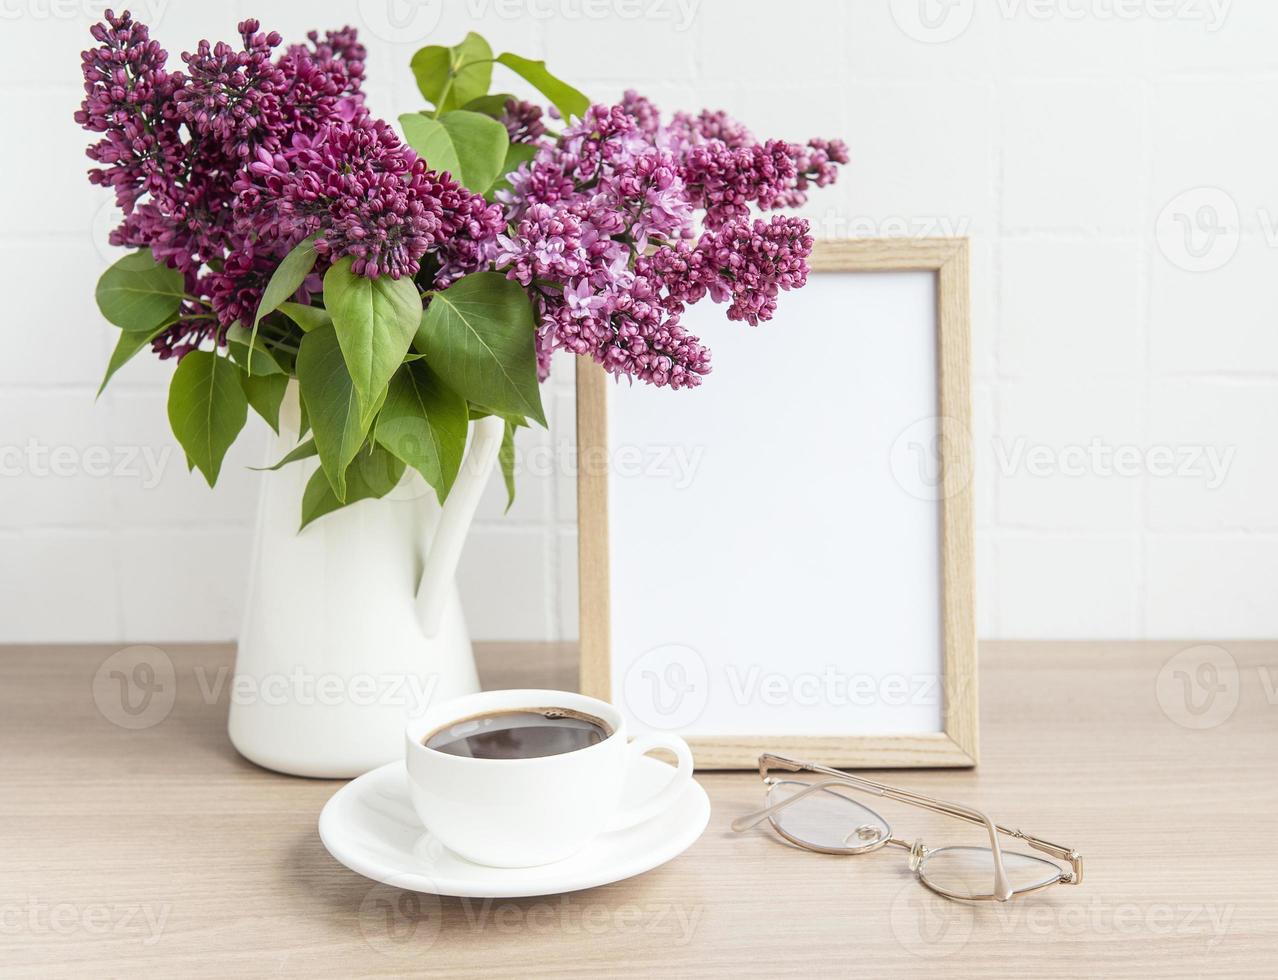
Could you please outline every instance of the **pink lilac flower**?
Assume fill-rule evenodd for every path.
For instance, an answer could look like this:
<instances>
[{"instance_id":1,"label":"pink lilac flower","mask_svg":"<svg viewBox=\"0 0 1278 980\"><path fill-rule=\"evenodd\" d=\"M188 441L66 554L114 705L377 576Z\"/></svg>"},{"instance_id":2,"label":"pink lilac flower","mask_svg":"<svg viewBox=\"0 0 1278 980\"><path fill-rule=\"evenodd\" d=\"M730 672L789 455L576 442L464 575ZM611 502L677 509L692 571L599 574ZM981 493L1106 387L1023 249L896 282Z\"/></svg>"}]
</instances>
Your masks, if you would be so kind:
<instances>
[{"instance_id":1,"label":"pink lilac flower","mask_svg":"<svg viewBox=\"0 0 1278 980\"><path fill-rule=\"evenodd\" d=\"M675 114L668 128L670 139L683 145L716 140L731 148L755 145L756 140L747 128L721 110L703 110L696 118L681 112Z\"/></svg>"},{"instance_id":2,"label":"pink lilac flower","mask_svg":"<svg viewBox=\"0 0 1278 980\"><path fill-rule=\"evenodd\" d=\"M633 119L639 131L649 137L655 137L662 129L659 110L651 101L631 88L625 92L620 107L623 112Z\"/></svg>"},{"instance_id":3,"label":"pink lilac flower","mask_svg":"<svg viewBox=\"0 0 1278 980\"><path fill-rule=\"evenodd\" d=\"M802 287L806 282L807 262L813 243L806 220L774 214L770 221L755 219L751 225L745 221L707 232L698 243L696 250L704 255L701 274L712 299L716 302L729 302L727 317L732 320L742 320L753 326L770 319L775 311L778 291Z\"/></svg>"},{"instance_id":4,"label":"pink lilac flower","mask_svg":"<svg viewBox=\"0 0 1278 980\"><path fill-rule=\"evenodd\" d=\"M788 199L787 194L796 188L798 177L796 159L800 151L792 144L777 140L746 146L732 147L718 139L691 145L682 161L682 173L691 201L706 212L705 225L713 229L750 215L752 203L762 209L769 209Z\"/></svg>"},{"instance_id":5,"label":"pink lilac flower","mask_svg":"<svg viewBox=\"0 0 1278 980\"><path fill-rule=\"evenodd\" d=\"M675 388L696 386L710 369L710 352L679 323L686 307L707 297L728 304L728 317L754 325L773 317L779 292L804 284L812 241L806 220L776 216L770 221L752 220L752 208L769 209L800 201L808 184L829 184L847 153L841 142L814 140L805 147L780 141L756 142L745 128L719 111L677 115L666 127L652 102L630 90L618 106L596 105L508 179L512 188L500 196L512 229L500 238L495 265L530 290L538 313L537 353L543 378L554 349L591 357L613 373Z\"/></svg>"}]
</instances>

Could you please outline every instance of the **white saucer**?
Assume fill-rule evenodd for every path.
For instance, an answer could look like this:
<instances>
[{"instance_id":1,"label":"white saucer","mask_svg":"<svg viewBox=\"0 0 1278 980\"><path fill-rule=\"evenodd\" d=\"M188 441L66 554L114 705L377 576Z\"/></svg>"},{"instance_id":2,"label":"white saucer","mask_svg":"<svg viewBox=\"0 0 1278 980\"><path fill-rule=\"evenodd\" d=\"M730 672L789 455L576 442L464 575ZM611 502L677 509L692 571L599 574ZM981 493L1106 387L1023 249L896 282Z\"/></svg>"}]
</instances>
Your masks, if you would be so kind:
<instances>
[{"instance_id":1,"label":"white saucer","mask_svg":"<svg viewBox=\"0 0 1278 980\"><path fill-rule=\"evenodd\" d=\"M474 864L452 853L423 829L409 799L405 766L400 760L362 775L338 790L325 806L319 818L320 837L330 854L348 868L364 876L406 890L458 897L507 898L556 894L599 886L646 872L676 857L698 839L708 823L711 808L704 789L692 779L680 797L668 810L644 824L598 837L580 853L554 864L528 869L497 869ZM656 792L670 776L671 766L644 756L635 761L622 804L640 801Z\"/></svg>"}]
</instances>

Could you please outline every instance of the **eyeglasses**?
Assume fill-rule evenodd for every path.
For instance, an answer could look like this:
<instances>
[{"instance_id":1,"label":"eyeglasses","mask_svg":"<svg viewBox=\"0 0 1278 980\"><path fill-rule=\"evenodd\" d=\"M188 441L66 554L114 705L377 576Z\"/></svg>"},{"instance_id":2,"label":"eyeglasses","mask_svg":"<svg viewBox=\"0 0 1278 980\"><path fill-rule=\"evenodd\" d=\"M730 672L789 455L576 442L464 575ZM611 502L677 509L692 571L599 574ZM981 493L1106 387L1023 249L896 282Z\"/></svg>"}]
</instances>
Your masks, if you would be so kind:
<instances>
[{"instance_id":1,"label":"eyeglasses","mask_svg":"<svg viewBox=\"0 0 1278 980\"><path fill-rule=\"evenodd\" d=\"M862 854L890 845L909 850L909 866L924 886L949 899L981 901L1003 901L1057 884L1079 884L1082 880L1082 858L1076 851L996 824L984 813L963 805L941 801L825 767L765 753L759 757L759 772L767 788L767 806L733 821L731 827L741 833L767 819L778 834L797 846L824 853L844 855ZM983 826L989 837L990 847L950 846L929 849L919 840L912 844L892 836L891 827L882 817L853 798L855 792L878 796ZM1024 853L1003 851L999 844L999 834L1022 841L1031 848L1070 864L1068 870L1053 862ZM770 775L771 769L818 774L827 778L812 782L784 779Z\"/></svg>"}]
</instances>

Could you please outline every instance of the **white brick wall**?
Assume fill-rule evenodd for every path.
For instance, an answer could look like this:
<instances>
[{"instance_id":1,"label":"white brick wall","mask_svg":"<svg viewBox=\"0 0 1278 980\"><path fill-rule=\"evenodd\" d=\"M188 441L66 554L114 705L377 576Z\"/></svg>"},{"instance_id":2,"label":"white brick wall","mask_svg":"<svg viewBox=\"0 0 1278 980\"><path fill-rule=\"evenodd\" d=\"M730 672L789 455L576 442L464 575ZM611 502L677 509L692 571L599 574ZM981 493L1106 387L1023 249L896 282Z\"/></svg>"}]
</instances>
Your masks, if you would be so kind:
<instances>
[{"instance_id":1,"label":"white brick wall","mask_svg":"<svg viewBox=\"0 0 1278 980\"><path fill-rule=\"evenodd\" d=\"M986 637L1252 637L1278 634L1278 306L1272 286L1278 267L1278 128L1278 5L1260 0L951 0L867 0L786 4L756 0L371 0L214 4L186 0L144 0L133 7L175 56L201 37L230 38L237 18L254 12L291 39L309 28L356 23L370 48L368 89L373 110L390 117L419 104L406 61L428 35L449 44L474 27L500 46L541 58L600 100L636 85L665 108L726 107L764 135L844 135L855 155L839 186L816 195L807 213L822 234L969 234L973 240L980 631ZM77 54L102 4L92 0L1 0L0 81L6 136L0 144L0 272L4 287L0 365L0 641L228 639L235 633L254 493L261 426L234 451L215 494L187 474L164 421L166 367L143 359L126 369L96 406L92 397L112 338L92 305L92 284L111 258L103 243L113 211L83 179L85 138L70 121L80 95ZM551 429L524 441L521 498L508 516L497 485L486 498L460 574L473 631L480 638L555 638L575 635L575 510L573 480L552 457L573 438L571 370L559 370L545 394ZM1222 476L1164 474L1160 451L1213 453L1228 464ZM1138 460L1130 476L1087 454L1118 450Z\"/></svg>"}]
</instances>

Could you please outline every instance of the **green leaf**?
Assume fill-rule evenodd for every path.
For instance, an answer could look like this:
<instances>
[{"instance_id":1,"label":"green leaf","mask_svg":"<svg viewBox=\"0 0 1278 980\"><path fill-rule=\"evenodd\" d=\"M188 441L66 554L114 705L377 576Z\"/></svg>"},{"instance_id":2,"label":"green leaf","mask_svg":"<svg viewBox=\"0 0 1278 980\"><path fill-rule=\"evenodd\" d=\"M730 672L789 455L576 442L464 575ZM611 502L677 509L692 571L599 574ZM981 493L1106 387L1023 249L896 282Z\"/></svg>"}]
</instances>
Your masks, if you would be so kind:
<instances>
[{"instance_id":1,"label":"green leaf","mask_svg":"<svg viewBox=\"0 0 1278 980\"><path fill-rule=\"evenodd\" d=\"M149 248L122 257L99 278L95 293L97 304L104 317L112 324L135 333L150 332L172 318L184 296L183 275L176 270L156 263Z\"/></svg>"},{"instance_id":2,"label":"green leaf","mask_svg":"<svg viewBox=\"0 0 1278 980\"><path fill-rule=\"evenodd\" d=\"M491 200L497 191L511 188L507 177L522 164L531 160L536 156L537 148L530 144L522 143L510 143L507 149L506 157L501 168L501 174L486 192L486 196Z\"/></svg>"},{"instance_id":3,"label":"green leaf","mask_svg":"<svg viewBox=\"0 0 1278 980\"><path fill-rule=\"evenodd\" d=\"M97 392L100 395L116 372L143 348L171 326L172 322L166 322L151 331L142 331L122 330L109 361L106 372Z\"/></svg>"},{"instance_id":4,"label":"green leaf","mask_svg":"<svg viewBox=\"0 0 1278 980\"><path fill-rule=\"evenodd\" d=\"M255 337L237 322L227 330L227 347L232 359L251 375L282 375L286 372L260 338Z\"/></svg>"},{"instance_id":5,"label":"green leaf","mask_svg":"<svg viewBox=\"0 0 1278 980\"><path fill-rule=\"evenodd\" d=\"M437 105L440 99L445 98L445 89L451 75L452 53L450 48L442 45L431 45L419 49L413 56L410 62L410 68L424 98L433 105Z\"/></svg>"},{"instance_id":6,"label":"green leaf","mask_svg":"<svg viewBox=\"0 0 1278 980\"><path fill-rule=\"evenodd\" d=\"M478 112L496 119L500 119L504 115L506 104L515 98L511 93L498 93L477 97L459 107L464 110Z\"/></svg>"},{"instance_id":7,"label":"green leaf","mask_svg":"<svg viewBox=\"0 0 1278 980\"><path fill-rule=\"evenodd\" d=\"M251 375L242 371L239 376L240 382L249 403L253 408L278 435L279 429L279 413L289 379L287 375L281 373L262 375Z\"/></svg>"},{"instance_id":8,"label":"green leaf","mask_svg":"<svg viewBox=\"0 0 1278 980\"><path fill-rule=\"evenodd\" d=\"M384 496L397 486L404 472L406 464L379 446L373 445L360 451L345 475L347 490L344 500L337 497L321 469L317 470L309 480L303 494L301 530L319 517L362 499L376 499Z\"/></svg>"},{"instance_id":9,"label":"green leaf","mask_svg":"<svg viewBox=\"0 0 1278 980\"><path fill-rule=\"evenodd\" d=\"M427 364L449 387L473 403L494 413L524 416L546 425L541 403L534 346L534 320L528 297L520 285L495 272L480 272L462 278L447 289L434 294L414 341L414 346L428 357Z\"/></svg>"},{"instance_id":10,"label":"green leaf","mask_svg":"<svg viewBox=\"0 0 1278 980\"><path fill-rule=\"evenodd\" d=\"M195 350L183 356L173 376L169 394L168 413L172 429L191 462L201 470L210 486L216 482L225 454L245 424L247 416L247 399L238 379L240 371L229 359L208 351Z\"/></svg>"},{"instance_id":11,"label":"green leaf","mask_svg":"<svg viewBox=\"0 0 1278 980\"><path fill-rule=\"evenodd\" d=\"M391 381L386 401L378 416L375 437L379 444L419 472L435 490L442 505L461 466L468 430L467 406L465 399L451 390L422 363L410 363L401 367Z\"/></svg>"},{"instance_id":12,"label":"green leaf","mask_svg":"<svg viewBox=\"0 0 1278 980\"><path fill-rule=\"evenodd\" d=\"M374 404L384 397L387 384L407 353L420 321L422 311L421 298L411 277L370 279L352 272L352 259L348 256L331 267L324 277L324 299L366 420L372 418Z\"/></svg>"},{"instance_id":13,"label":"green leaf","mask_svg":"<svg viewBox=\"0 0 1278 980\"><path fill-rule=\"evenodd\" d=\"M255 315L251 333L253 341L257 339L258 329L262 319L295 294L314 267L317 257L314 245L317 235L312 235L302 240L281 261L269 280ZM255 373L255 365L250 363L248 369L250 374Z\"/></svg>"},{"instance_id":14,"label":"green leaf","mask_svg":"<svg viewBox=\"0 0 1278 980\"><path fill-rule=\"evenodd\" d=\"M480 35L470 31L460 44L450 48L436 45L423 48L416 52L410 64L420 90L425 98L441 112L448 111L487 94L491 81L493 57L489 43Z\"/></svg>"},{"instance_id":15,"label":"green leaf","mask_svg":"<svg viewBox=\"0 0 1278 980\"><path fill-rule=\"evenodd\" d=\"M304 335L300 345L297 367L301 401L315 441L322 468L339 499L345 499L347 492L345 480L346 470L364 442L373 413L363 415L352 377L349 373L334 327L323 327Z\"/></svg>"},{"instance_id":16,"label":"green leaf","mask_svg":"<svg viewBox=\"0 0 1278 980\"><path fill-rule=\"evenodd\" d=\"M249 467L257 471L277 471L287 464L317 455L318 451L313 439L309 439L297 446L276 463L268 467Z\"/></svg>"},{"instance_id":17,"label":"green leaf","mask_svg":"<svg viewBox=\"0 0 1278 980\"><path fill-rule=\"evenodd\" d=\"M506 420L504 430L502 443L499 450L498 460L500 465L508 497L508 502L504 511L508 513L514 502L516 489L514 469L515 465L514 438L516 427L510 420Z\"/></svg>"},{"instance_id":18,"label":"green leaf","mask_svg":"<svg viewBox=\"0 0 1278 980\"><path fill-rule=\"evenodd\" d=\"M484 193L501 173L510 141L505 126L491 117L475 112L458 110L446 113L437 119L419 113L401 115L400 120L407 142L433 170L449 172L459 183L476 193Z\"/></svg>"},{"instance_id":19,"label":"green leaf","mask_svg":"<svg viewBox=\"0 0 1278 980\"><path fill-rule=\"evenodd\" d=\"M583 117L589 106L589 99L580 91L548 72L543 61L534 61L506 52L494 59L518 74L535 87L555 105L566 119L572 116Z\"/></svg>"},{"instance_id":20,"label":"green leaf","mask_svg":"<svg viewBox=\"0 0 1278 980\"><path fill-rule=\"evenodd\" d=\"M318 327L331 324L332 320L327 310L320 307L306 305L293 302L284 302L279 305L279 312L286 316L304 332L310 332Z\"/></svg>"}]
</instances>

